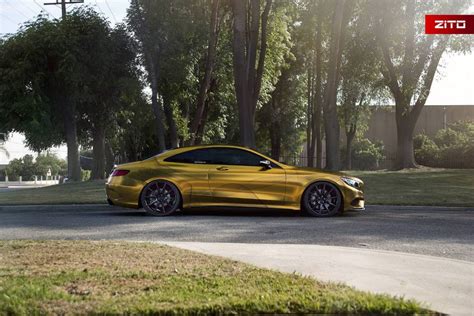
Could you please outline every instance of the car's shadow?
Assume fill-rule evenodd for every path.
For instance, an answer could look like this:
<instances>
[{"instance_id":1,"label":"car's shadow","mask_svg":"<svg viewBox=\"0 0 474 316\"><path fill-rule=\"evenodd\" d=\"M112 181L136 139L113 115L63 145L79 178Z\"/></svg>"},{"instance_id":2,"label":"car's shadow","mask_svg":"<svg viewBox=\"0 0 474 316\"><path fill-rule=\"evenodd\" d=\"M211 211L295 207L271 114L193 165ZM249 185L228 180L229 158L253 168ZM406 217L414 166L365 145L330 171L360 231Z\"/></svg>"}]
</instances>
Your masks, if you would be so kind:
<instances>
[{"instance_id":1,"label":"car's shadow","mask_svg":"<svg viewBox=\"0 0 474 316\"><path fill-rule=\"evenodd\" d=\"M193 208L181 210L170 216L171 217L202 216L211 216L234 217L311 217L303 212L283 209L263 208L228 207L203 207L201 208ZM111 215L117 216L146 217L153 217L142 209L134 211L121 211L109 213ZM358 216L360 212L345 212L335 217L349 217Z\"/></svg>"}]
</instances>

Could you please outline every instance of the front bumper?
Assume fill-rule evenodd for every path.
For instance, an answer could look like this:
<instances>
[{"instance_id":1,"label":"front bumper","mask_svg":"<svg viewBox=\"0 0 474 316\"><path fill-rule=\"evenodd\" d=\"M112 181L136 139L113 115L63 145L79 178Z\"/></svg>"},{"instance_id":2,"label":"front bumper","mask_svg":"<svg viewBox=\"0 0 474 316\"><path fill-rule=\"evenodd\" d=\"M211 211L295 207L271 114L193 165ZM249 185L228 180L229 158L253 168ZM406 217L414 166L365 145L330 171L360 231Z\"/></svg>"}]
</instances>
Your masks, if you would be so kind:
<instances>
[{"instance_id":1,"label":"front bumper","mask_svg":"<svg viewBox=\"0 0 474 316\"><path fill-rule=\"evenodd\" d=\"M344 200L344 211L361 211L365 210L365 203L364 194L362 190L359 190L350 186L346 185L342 188Z\"/></svg>"},{"instance_id":2,"label":"front bumper","mask_svg":"<svg viewBox=\"0 0 474 316\"><path fill-rule=\"evenodd\" d=\"M364 211L365 209L365 200L362 198L355 198L351 203L350 208L346 209L349 211Z\"/></svg>"}]
</instances>

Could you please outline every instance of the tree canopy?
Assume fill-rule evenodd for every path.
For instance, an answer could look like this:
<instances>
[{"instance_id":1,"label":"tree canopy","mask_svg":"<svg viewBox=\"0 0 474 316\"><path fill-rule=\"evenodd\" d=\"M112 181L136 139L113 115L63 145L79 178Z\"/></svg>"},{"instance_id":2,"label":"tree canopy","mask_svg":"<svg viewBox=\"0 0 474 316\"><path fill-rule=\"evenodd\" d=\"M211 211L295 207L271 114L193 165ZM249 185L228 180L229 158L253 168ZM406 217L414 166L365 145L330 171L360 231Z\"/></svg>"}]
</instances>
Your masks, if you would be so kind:
<instances>
[{"instance_id":1,"label":"tree canopy","mask_svg":"<svg viewBox=\"0 0 474 316\"><path fill-rule=\"evenodd\" d=\"M400 168L414 166L413 129L427 98L442 55L445 51L468 52L472 45L472 37L423 35L423 17L425 13L463 12L471 1L371 0L251 0L247 1L227 0L131 0L125 21L112 27L104 16L87 6L78 7L60 20L41 15L23 25L18 32L0 39L0 132L18 131L25 134L28 147L38 152L66 142L68 149L68 176L80 180L79 147L90 149L93 157L92 178L103 179L115 163L146 158L170 148L203 143L239 144L258 149L278 159L306 153L308 166L341 169L341 147L345 147L345 167L351 168L352 141L363 137L373 104L388 99L395 101L398 142L398 164Z\"/></svg>"}]
</instances>

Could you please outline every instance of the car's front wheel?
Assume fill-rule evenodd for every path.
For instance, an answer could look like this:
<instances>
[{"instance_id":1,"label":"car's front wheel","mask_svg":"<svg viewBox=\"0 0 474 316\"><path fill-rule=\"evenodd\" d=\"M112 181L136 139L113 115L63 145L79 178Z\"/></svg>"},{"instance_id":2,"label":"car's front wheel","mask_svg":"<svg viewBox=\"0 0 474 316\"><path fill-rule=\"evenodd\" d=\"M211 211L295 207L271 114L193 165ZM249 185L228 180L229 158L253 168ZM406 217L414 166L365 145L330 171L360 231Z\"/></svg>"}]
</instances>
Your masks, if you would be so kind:
<instances>
[{"instance_id":1,"label":"car's front wheel","mask_svg":"<svg viewBox=\"0 0 474 316\"><path fill-rule=\"evenodd\" d=\"M303 210L307 213L312 216L318 217L322 217L333 216L340 212L342 205L342 195L339 190L334 184L327 182L320 181L322 182L316 182L310 185L305 191L303 195L302 204Z\"/></svg>"},{"instance_id":2,"label":"car's front wheel","mask_svg":"<svg viewBox=\"0 0 474 316\"><path fill-rule=\"evenodd\" d=\"M164 216L169 215L173 213L179 208L181 201L181 197L179 191L175 185L167 181L163 180L157 180L153 181L146 185L142 192L141 197L141 203L146 212L152 215L157 216Z\"/></svg>"}]
</instances>

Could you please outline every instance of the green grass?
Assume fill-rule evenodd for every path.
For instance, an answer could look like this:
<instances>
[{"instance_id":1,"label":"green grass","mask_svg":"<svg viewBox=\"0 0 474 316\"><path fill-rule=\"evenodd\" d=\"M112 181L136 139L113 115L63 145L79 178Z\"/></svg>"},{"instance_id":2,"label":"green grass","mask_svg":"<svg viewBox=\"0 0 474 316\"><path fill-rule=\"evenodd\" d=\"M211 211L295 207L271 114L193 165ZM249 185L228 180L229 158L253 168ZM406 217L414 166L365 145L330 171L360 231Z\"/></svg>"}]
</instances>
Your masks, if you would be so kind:
<instances>
[{"instance_id":1,"label":"green grass","mask_svg":"<svg viewBox=\"0 0 474 316\"><path fill-rule=\"evenodd\" d=\"M431 312L413 300L363 292L341 284L325 283L295 274L287 274L259 268L238 262L161 245L141 243L75 241L0 241L0 315L61 314L210 314L249 313L317 313L340 314L410 314Z\"/></svg>"},{"instance_id":2,"label":"green grass","mask_svg":"<svg viewBox=\"0 0 474 316\"><path fill-rule=\"evenodd\" d=\"M474 170L470 169L460 170L422 168L413 170L395 171L350 171L346 173L360 177L365 183L365 191L367 204L422 205L457 206L474 206ZM91 182L71 183L35 189L22 189L0 192L0 205L37 204L79 204L106 203L104 181L89 181Z\"/></svg>"},{"instance_id":3,"label":"green grass","mask_svg":"<svg viewBox=\"0 0 474 316\"><path fill-rule=\"evenodd\" d=\"M412 169L400 171L354 171L346 172L352 175L360 177L365 182L365 196L367 204L419 205L440 206L467 206L474 207L474 170L470 169L459 170L447 169L432 169L422 168L420 169Z\"/></svg>"},{"instance_id":4,"label":"green grass","mask_svg":"<svg viewBox=\"0 0 474 316\"><path fill-rule=\"evenodd\" d=\"M105 181L96 181L74 182L39 188L16 189L0 192L0 205L13 205L36 204L87 204L106 203Z\"/></svg>"}]
</instances>

